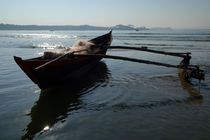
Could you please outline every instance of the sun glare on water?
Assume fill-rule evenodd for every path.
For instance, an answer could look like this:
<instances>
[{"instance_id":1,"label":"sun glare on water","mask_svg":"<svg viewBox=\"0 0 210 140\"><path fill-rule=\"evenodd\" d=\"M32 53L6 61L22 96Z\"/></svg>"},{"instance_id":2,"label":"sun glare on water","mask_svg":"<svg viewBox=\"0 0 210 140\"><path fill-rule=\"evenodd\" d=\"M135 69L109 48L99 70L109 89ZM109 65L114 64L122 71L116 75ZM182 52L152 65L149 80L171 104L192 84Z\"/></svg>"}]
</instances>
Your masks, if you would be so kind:
<instances>
[{"instance_id":1,"label":"sun glare on water","mask_svg":"<svg viewBox=\"0 0 210 140\"><path fill-rule=\"evenodd\" d=\"M43 130L44 131L48 131L50 128L48 125L44 127Z\"/></svg>"}]
</instances>

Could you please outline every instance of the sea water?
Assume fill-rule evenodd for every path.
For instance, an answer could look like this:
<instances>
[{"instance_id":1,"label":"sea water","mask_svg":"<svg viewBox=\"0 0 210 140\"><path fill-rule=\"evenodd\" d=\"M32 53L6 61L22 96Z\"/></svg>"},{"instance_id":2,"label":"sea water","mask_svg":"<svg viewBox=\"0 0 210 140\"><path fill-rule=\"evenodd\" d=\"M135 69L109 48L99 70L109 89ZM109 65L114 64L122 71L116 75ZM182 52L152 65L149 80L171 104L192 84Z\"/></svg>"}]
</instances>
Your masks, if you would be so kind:
<instances>
[{"instance_id":1,"label":"sea water","mask_svg":"<svg viewBox=\"0 0 210 140\"><path fill-rule=\"evenodd\" d=\"M205 71L205 81L191 80L191 84L179 79L177 69L117 60L105 59L97 65L79 82L73 81L69 84L45 90L40 90L24 73L14 61L13 56L19 56L24 59L42 56L44 51L60 51L72 46L78 40L88 40L98 36L110 32L108 31L0 31L0 139L45 139L102 140L114 140L118 139L122 140L157 139L210 139L210 30L201 29L197 30L186 30L155 30L133 31L113 31L113 40L112 45L118 45L138 47L147 47L150 49L173 52L192 52L191 64L198 65ZM107 54L123 56L178 65L181 60L180 58L138 51L128 50L108 50Z\"/></svg>"}]
</instances>

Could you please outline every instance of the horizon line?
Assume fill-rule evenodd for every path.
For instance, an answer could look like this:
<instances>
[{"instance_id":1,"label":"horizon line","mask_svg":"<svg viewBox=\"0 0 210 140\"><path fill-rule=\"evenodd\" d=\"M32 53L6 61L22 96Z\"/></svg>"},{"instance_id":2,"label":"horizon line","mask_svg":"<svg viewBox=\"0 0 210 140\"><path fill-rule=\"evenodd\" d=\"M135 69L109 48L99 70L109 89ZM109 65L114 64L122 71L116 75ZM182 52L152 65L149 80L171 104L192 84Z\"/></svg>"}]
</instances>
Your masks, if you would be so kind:
<instances>
[{"instance_id":1,"label":"horizon line","mask_svg":"<svg viewBox=\"0 0 210 140\"><path fill-rule=\"evenodd\" d=\"M184 27L176 27L162 26L158 26L148 27L144 25L142 26L138 26L130 24L119 24L108 26L103 25L97 26L99 25L83 24L76 24L78 25L72 24L18 24L4 23L0 23L1 26L1 24L5 25L9 25L22 26L87 26L100 27L104 27L108 28L113 27L120 25L130 27L135 29L136 28L145 28L149 29L156 28L162 28L167 29L165 28L172 29L210 29L210 27L188 27L190 28Z\"/></svg>"}]
</instances>

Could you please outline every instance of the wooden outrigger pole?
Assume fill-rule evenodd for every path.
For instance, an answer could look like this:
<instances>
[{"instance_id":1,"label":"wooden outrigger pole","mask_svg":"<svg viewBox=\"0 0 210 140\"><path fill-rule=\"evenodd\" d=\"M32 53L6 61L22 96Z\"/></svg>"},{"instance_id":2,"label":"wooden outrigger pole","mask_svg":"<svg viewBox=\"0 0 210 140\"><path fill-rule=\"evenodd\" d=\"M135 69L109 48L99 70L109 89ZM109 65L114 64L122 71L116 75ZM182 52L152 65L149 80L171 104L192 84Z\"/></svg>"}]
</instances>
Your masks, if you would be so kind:
<instances>
[{"instance_id":1,"label":"wooden outrigger pole","mask_svg":"<svg viewBox=\"0 0 210 140\"><path fill-rule=\"evenodd\" d=\"M127 57L117 56L110 55L96 54L72 54L73 57L88 57L103 58L114 59L128 61L134 62L147 64L151 64L159 66L163 66L173 68L179 68L179 65L174 65L163 63L151 61L140 59L131 58Z\"/></svg>"},{"instance_id":2,"label":"wooden outrigger pole","mask_svg":"<svg viewBox=\"0 0 210 140\"><path fill-rule=\"evenodd\" d=\"M155 50L149 49L146 47L137 47L123 46L107 46L108 49L128 49L133 50L144 51L152 53L162 54L167 55L173 56L180 57L184 58L185 56L191 54L190 52L184 53L180 53L168 52Z\"/></svg>"},{"instance_id":3,"label":"wooden outrigger pole","mask_svg":"<svg viewBox=\"0 0 210 140\"><path fill-rule=\"evenodd\" d=\"M157 64L157 62L147 63L149 64L153 64L161 66L172 67L177 68L178 66L179 70L179 75L184 79L187 81L189 81L189 79L193 77L194 78L198 79L200 81L205 79L204 71L199 68L199 66L195 65L190 65L190 58L191 60L190 52L184 53L179 53L169 52L154 50L149 49L146 47L141 47L123 46L106 46L110 49L128 49L141 51L145 51L147 52L160 54L174 56L183 58L179 65L173 65L161 63Z\"/></svg>"},{"instance_id":4,"label":"wooden outrigger pole","mask_svg":"<svg viewBox=\"0 0 210 140\"><path fill-rule=\"evenodd\" d=\"M182 77L184 80L189 81L190 78L195 78L199 80L204 80L204 71L202 70L200 70L199 66L195 65L190 65L190 58L191 60L190 52L184 53L179 53L160 51L148 49L147 47L138 47L120 46L103 46L106 47L109 49L128 49L142 51L147 51L147 52L160 54L174 56L183 58L179 65L174 65L163 63L146 60L119 56L108 55L98 54L76 54L72 53L68 55L71 57L92 57L101 58L116 59L121 60L134 62L148 64L152 64L154 65L168 67L173 68L177 68L179 69L179 73Z\"/></svg>"}]
</instances>

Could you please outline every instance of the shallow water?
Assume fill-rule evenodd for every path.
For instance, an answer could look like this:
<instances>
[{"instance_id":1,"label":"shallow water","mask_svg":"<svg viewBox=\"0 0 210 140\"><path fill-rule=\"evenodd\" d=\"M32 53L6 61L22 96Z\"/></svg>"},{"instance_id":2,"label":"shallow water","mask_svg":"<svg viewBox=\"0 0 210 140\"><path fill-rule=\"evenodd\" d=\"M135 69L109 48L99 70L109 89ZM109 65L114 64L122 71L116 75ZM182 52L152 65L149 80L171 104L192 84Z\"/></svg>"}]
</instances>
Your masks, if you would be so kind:
<instances>
[{"instance_id":1,"label":"shallow water","mask_svg":"<svg viewBox=\"0 0 210 140\"><path fill-rule=\"evenodd\" d=\"M196 80L192 79L190 84L179 79L176 69L114 60L104 59L88 75L81 77L80 81L70 81L65 85L41 91L21 70L13 60L14 55L26 58L30 58L42 55L45 50L59 51L73 45L75 41L82 39L87 40L100 35L107 33L107 31L6 31L0 31L0 121L0 139L25 139L29 138L38 139L105 139L134 139L177 139L177 135L181 139L210 139L210 45L210 30L183 30L153 31L149 30L147 31L113 31L113 41L112 45L147 46L148 48L167 51L184 52L192 52L191 64L199 64L206 74L206 80L200 83ZM125 56L173 64L177 64L181 61L180 58L127 50L109 50L107 54Z\"/></svg>"}]
</instances>

